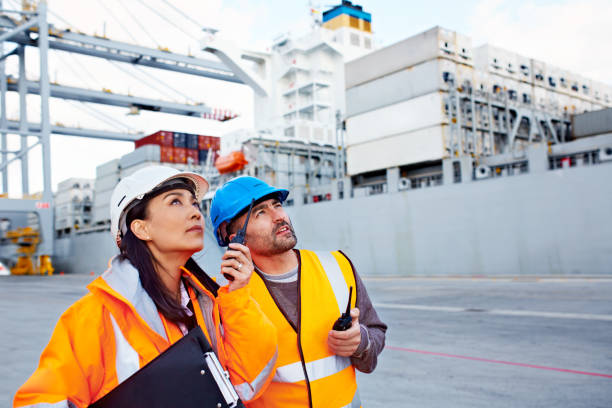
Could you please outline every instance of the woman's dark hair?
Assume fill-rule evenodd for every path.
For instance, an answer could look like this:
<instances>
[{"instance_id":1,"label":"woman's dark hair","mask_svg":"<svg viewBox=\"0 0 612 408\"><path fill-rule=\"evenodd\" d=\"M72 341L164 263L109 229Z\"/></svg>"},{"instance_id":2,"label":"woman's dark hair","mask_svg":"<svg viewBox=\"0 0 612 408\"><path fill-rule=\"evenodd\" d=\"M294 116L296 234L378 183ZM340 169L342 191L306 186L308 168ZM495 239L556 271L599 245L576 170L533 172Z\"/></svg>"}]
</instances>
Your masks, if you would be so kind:
<instances>
[{"instance_id":1,"label":"woman's dark hair","mask_svg":"<svg viewBox=\"0 0 612 408\"><path fill-rule=\"evenodd\" d=\"M174 297L166 287L156 271L155 267L158 262L149 249L145 242L135 236L130 227L133 220L147 218L148 203L154 197L166 191L178 188L186 189L195 195L190 185L174 183L170 185L160 187L148 193L129 210L126 216L127 231L121 239L120 250L120 259L129 261L138 271L141 285L154 302L159 312L167 319L175 323L182 323L189 327L192 320L186 313L179 300Z\"/></svg>"}]
</instances>

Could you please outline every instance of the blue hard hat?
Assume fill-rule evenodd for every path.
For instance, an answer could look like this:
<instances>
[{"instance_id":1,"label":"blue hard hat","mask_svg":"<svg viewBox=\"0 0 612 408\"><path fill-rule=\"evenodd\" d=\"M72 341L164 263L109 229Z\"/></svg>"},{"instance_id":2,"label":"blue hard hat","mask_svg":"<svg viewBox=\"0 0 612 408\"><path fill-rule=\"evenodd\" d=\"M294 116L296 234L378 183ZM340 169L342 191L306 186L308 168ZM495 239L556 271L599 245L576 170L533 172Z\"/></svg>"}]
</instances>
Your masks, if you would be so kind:
<instances>
[{"instance_id":1,"label":"blue hard hat","mask_svg":"<svg viewBox=\"0 0 612 408\"><path fill-rule=\"evenodd\" d=\"M266 196L277 193L280 201L284 202L289 194L289 190L273 187L262 181L254 177L246 176L240 176L229 181L217 190L211 204L210 213L214 234L220 247L229 244L221 238L218 232L219 226L224 222L229 222L239 214L251 204L252 200L256 201Z\"/></svg>"}]
</instances>

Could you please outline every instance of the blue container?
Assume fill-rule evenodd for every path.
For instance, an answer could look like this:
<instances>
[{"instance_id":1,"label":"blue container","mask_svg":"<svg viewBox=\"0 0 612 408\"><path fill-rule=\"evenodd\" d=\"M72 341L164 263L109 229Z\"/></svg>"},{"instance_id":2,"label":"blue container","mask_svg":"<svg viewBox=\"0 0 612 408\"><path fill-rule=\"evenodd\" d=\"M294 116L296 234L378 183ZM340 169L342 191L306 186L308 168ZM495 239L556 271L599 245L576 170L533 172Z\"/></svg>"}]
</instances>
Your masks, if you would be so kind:
<instances>
[{"instance_id":1,"label":"blue container","mask_svg":"<svg viewBox=\"0 0 612 408\"><path fill-rule=\"evenodd\" d=\"M198 152L199 164L204 164L206 161L208 156L209 150L199 150Z\"/></svg>"},{"instance_id":2,"label":"blue container","mask_svg":"<svg viewBox=\"0 0 612 408\"><path fill-rule=\"evenodd\" d=\"M186 147L189 149L193 149L197 150L198 148L198 135L196 134L186 134Z\"/></svg>"},{"instance_id":3,"label":"blue container","mask_svg":"<svg viewBox=\"0 0 612 408\"><path fill-rule=\"evenodd\" d=\"M186 148L186 134L184 133L174 132L173 135L173 146L176 147L182 148Z\"/></svg>"}]
</instances>

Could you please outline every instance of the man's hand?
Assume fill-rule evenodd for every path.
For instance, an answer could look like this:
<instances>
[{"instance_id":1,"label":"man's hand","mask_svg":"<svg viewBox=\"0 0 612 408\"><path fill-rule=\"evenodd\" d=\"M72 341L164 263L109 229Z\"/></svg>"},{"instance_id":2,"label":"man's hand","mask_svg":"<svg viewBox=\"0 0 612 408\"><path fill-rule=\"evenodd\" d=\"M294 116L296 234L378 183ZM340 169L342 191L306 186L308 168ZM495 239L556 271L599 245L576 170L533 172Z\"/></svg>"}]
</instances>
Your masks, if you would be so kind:
<instances>
[{"instance_id":1,"label":"man's hand","mask_svg":"<svg viewBox=\"0 0 612 408\"><path fill-rule=\"evenodd\" d=\"M230 275L235 279L229 282L228 292L241 288L247 285L254 270L249 248L244 245L236 243L230 243L229 248L222 257L221 268L221 273Z\"/></svg>"},{"instance_id":2,"label":"man's hand","mask_svg":"<svg viewBox=\"0 0 612 408\"><path fill-rule=\"evenodd\" d=\"M350 314L352 319L351 326L347 331L340 331L330 330L327 341L329 347L333 353L339 356L348 357L352 356L357 349L361 341L361 331L358 317L359 317L359 308L352 308Z\"/></svg>"}]
</instances>

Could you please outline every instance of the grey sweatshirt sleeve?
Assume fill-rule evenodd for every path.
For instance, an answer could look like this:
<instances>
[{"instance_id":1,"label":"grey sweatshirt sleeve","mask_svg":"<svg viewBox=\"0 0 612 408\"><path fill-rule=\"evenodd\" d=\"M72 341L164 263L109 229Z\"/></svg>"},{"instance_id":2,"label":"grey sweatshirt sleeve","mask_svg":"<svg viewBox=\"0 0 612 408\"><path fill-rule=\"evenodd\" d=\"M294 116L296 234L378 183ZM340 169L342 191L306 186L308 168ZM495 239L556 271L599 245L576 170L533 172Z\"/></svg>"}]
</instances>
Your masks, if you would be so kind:
<instances>
[{"instance_id":1,"label":"grey sweatshirt sleeve","mask_svg":"<svg viewBox=\"0 0 612 408\"><path fill-rule=\"evenodd\" d=\"M375 368L377 364L377 357L383 349L385 344L385 334L388 326L380 320L372 304L366 289L360 277L355 270L357 301L357 307L360 311L359 320L361 328L361 341L356 351L350 359L355 368L364 373L371 373Z\"/></svg>"}]
</instances>

